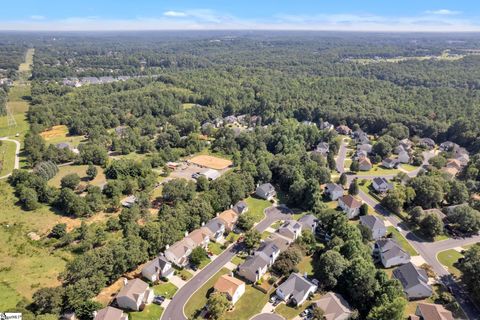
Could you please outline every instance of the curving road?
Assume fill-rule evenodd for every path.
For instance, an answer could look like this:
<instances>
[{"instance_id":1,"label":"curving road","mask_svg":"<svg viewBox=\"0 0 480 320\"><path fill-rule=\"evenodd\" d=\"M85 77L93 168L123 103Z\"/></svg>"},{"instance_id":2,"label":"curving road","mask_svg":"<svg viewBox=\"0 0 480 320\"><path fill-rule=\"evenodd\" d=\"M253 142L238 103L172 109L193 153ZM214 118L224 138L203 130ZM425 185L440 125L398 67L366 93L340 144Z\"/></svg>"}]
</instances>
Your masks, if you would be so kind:
<instances>
[{"instance_id":1,"label":"curving road","mask_svg":"<svg viewBox=\"0 0 480 320\"><path fill-rule=\"evenodd\" d=\"M346 158L347 152L347 147L346 149L347 143L346 145L345 139L342 139L337 156L336 161L336 168L337 172L342 173L344 173L344 163Z\"/></svg>"},{"instance_id":2,"label":"curving road","mask_svg":"<svg viewBox=\"0 0 480 320\"><path fill-rule=\"evenodd\" d=\"M19 157L21 146L20 142L16 140L7 138L8 137L2 137L0 140L12 142L16 144L15 156L14 169L19 169L20 166L19 165L20 162ZM0 179L3 179L8 177L12 174L10 173L6 175L0 177Z\"/></svg>"},{"instance_id":3,"label":"curving road","mask_svg":"<svg viewBox=\"0 0 480 320\"><path fill-rule=\"evenodd\" d=\"M175 294L162 315L161 319L166 320L186 320L187 318L184 314L184 305L188 302L189 298L223 267L226 263L230 261L241 248L241 244L234 244L226 250L192 278L182 287ZM279 220L284 220L289 218L292 211L285 206L271 206L265 210L265 218L254 227L260 232L264 231L273 223Z\"/></svg>"}]
</instances>

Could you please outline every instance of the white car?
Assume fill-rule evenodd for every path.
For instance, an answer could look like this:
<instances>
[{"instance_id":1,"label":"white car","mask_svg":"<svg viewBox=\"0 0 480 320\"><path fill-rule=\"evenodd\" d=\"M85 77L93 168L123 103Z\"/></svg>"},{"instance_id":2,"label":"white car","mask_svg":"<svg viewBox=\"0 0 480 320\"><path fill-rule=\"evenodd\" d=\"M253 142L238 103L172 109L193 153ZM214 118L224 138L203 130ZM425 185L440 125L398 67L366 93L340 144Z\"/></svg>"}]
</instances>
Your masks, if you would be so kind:
<instances>
[{"instance_id":1,"label":"white car","mask_svg":"<svg viewBox=\"0 0 480 320\"><path fill-rule=\"evenodd\" d=\"M404 230L399 226L394 227L396 228L396 230L400 232Z\"/></svg>"}]
</instances>

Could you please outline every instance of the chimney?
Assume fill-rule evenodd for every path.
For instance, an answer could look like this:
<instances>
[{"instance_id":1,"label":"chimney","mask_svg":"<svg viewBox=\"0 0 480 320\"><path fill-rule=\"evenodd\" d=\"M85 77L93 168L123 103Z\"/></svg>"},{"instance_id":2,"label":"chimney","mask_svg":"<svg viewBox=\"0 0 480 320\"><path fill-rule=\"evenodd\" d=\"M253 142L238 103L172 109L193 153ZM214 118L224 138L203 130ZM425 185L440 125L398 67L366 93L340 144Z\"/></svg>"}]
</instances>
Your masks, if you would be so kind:
<instances>
[{"instance_id":1,"label":"chimney","mask_svg":"<svg viewBox=\"0 0 480 320\"><path fill-rule=\"evenodd\" d=\"M95 318L97 315L97 311L93 311L92 316L93 314L93 318Z\"/></svg>"},{"instance_id":2,"label":"chimney","mask_svg":"<svg viewBox=\"0 0 480 320\"><path fill-rule=\"evenodd\" d=\"M128 283L128 279L126 278L123 279L124 286L126 286Z\"/></svg>"}]
</instances>

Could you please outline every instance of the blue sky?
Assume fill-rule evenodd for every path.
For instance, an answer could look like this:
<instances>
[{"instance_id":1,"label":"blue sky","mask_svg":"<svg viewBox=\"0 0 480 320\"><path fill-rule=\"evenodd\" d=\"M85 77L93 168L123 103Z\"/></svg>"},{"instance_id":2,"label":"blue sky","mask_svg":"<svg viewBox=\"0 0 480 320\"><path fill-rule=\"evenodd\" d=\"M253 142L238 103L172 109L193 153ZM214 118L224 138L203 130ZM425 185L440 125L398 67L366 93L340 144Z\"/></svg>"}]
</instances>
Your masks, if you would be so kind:
<instances>
[{"instance_id":1,"label":"blue sky","mask_svg":"<svg viewBox=\"0 0 480 320\"><path fill-rule=\"evenodd\" d=\"M21 0L13 1L9 0L2 4L0 15L0 30L50 30L54 31L71 30L162 30L185 29L274 29L323 30L379 31L480 31L480 1L476 0L352 0L232 0L99 0Z\"/></svg>"}]
</instances>

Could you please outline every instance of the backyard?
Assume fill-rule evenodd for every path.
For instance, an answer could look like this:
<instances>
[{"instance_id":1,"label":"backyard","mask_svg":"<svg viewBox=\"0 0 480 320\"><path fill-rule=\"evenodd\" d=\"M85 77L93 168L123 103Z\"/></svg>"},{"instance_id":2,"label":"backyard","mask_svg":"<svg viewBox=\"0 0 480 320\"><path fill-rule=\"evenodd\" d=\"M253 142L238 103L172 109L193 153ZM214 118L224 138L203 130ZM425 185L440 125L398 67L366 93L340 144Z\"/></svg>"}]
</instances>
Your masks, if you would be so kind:
<instances>
[{"instance_id":1,"label":"backyard","mask_svg":"<svg viewBox=\"0 0 480 320\"><path fill-rule=\"evenodd\" d=\"M102 168L97 166L97 170L98 174L93 180L89 181L87 178L86 171L88 167L87 165L74 165L70 166L65 166L59 167L59 172L50 180L48 181L48 185L59 188L61 184L61 179L65 176L69 174L78 174L82 181L81 184L86 184L87 182L92 185L100 186L106 183L106 178L103 172Z\"/></svg>"}]
</instances>

